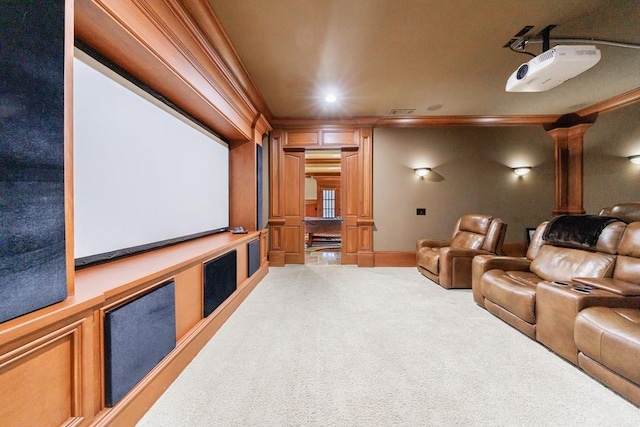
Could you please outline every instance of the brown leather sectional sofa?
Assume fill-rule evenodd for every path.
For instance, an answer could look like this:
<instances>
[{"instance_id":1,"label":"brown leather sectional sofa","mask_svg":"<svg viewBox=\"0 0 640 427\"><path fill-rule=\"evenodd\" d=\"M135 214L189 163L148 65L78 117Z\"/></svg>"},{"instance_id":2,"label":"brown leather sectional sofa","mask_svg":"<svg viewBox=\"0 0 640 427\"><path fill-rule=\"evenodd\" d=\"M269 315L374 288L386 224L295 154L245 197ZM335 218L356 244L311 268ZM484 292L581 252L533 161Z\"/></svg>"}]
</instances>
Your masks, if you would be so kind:
<instances>
[{"instance_id":1,"label":"brown leather sectional sofa","mask_svg":"<svg viewBox=\"0 0 640 427\"><path fill-rule=\"evenodd\" d=\"M640 222L625 223L621 220L610 220L600 228L598 237L590 243L553 240L546 221L537 228L524 258L481 255L474 258L472 265L472 289L474 301L501 319L583 369L636 404L640 405L640 300ZM625 204L624 213L616 216L627 221L640 221L640 204ZM612 215L612 209L606 209L601 213Z\"/></svg>"}]
</instances>

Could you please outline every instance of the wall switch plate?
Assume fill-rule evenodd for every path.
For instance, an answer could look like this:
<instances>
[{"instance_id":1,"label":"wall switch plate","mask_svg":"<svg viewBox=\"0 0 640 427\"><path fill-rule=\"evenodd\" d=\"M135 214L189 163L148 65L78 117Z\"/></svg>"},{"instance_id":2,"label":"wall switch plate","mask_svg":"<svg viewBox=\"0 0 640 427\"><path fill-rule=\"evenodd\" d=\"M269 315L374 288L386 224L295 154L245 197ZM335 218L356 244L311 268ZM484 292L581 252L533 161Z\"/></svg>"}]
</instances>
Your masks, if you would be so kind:
<instances>
[{"instance_id":1,"label":"wall switch plate","mask_svg":"<svg viewBox=\"0 0 640 427\"><path fill-rule=\"evenodd\" d=\"M416 213L418 215L426 215L426 208L417 208Z\"/></svg>"}]
</instances>

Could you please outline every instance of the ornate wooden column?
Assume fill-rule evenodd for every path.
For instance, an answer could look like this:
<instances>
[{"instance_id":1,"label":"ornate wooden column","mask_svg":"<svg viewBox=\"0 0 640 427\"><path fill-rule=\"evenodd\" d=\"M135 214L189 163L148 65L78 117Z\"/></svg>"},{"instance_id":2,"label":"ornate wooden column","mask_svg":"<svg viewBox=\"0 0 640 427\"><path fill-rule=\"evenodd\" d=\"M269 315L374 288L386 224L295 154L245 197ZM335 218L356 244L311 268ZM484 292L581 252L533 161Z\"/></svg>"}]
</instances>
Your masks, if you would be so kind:
<instances>
[{"instance_id":1,"label":"ornate wooden column","mask_svg":"<svg viewBox=\"0 0 640 427\"><path fill-rule=\"evenodd\" d=\"M593 124L595 117L582 118L575 116L565 116L546 129L549 135L554 139L555 145L555 204L553 210L553 215L568 214L581 214L585 213L583 206L583 138L585 133Z\"/></svg>"},{"instance_id":2,"label":"ornate wooden column","mask_svg":"<svg viewBox=\"0 0 640 427\"><path fill-rule=\"evenodd\" d=\"M283 210L284 194L281 190L284 170L283 129L274 129L271 133L269 147L270 152L269 181L269 191L270 197L268 226L269 224L270 236L269 261L271 266L285 266L285 256L283 236L285 220Z\"/></svg>"},{"instance_id":3,"label":"ornate wooden column","mask_svg":"<svg viewBox=\"0 0 640 427\"><path fill-rule=\"evenodd\" d=\"M372 151L373 145L373 132L372 127L360 128L360 147L359 152L360 176L359 195L360 201L358 219L358 246L357 265L360 267L374 267L373 239L373 230L374 226L373 213L373 155Z\"/></svg>"}]
</instances>

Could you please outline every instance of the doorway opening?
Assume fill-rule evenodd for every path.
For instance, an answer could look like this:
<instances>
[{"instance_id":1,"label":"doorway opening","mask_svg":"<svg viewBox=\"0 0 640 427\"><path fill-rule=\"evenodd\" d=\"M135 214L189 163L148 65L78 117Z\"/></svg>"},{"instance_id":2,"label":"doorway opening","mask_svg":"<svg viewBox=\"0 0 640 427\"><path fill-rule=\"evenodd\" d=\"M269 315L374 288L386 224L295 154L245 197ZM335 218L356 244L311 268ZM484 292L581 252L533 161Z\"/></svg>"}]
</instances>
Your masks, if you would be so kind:
<instances>
[{"instance_id":1,"label":"doorway opening","mask_svg":"<svg viewBox=\"0 0 640 427\"><path fill-rule=\"evenodd\" d=\"M305 157L305 264L312 265L324 265L341 264L342 239L341 196L341 150L305 150Z\"/></svg>"}]
</instances>

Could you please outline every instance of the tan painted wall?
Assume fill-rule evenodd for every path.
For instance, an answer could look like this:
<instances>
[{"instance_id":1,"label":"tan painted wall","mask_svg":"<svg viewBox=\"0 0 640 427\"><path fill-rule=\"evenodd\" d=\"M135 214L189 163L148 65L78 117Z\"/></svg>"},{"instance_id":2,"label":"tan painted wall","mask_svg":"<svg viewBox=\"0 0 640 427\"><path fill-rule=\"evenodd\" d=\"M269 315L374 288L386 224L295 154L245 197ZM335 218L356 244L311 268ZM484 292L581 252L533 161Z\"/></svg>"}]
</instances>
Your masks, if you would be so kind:
<instances>
[{"instance_id":1,"label":"tan painted wall","mask_svg":"<svg viewBox=\"0 0 640 427\"><path fill-rule=\"evenodd\" d=\"M501 217L508 223L507 242L520 242L524 240L524 227L532 227L551 217L554 199L554 165L553 142L540 125L532 127L395 129L378 128L374 130L374 250L414 250L416 239L422 237L449 238L456 219L467 212L486 213ZM597 213L602 207L621 202L640 201L640 166L629 163L627 156L640 154L640 102L630 106L601 115L584 137L584 207L587 213ZM530 165L534 167L530 174L518 179L509 168L519 165ZM423 182L411 170L421 166L432 167L433 171ZM426 207L427 216L416 216L417 207Z\"/></svg>"},{"instance_id":2,"label":"tan painted wall","mask_svg":"<svg viewBox=\"0 0 640 427\"><path fill-rule=\"evenodd\" d=\"M525 227L534 227L551 215L554 199L554 162L553 141L540 126L530 127L477 128L466 127L409 129L374 128L373 147L374 169L374 251L394 250L403 251L414 250L416 240L423 237L449 238L456 220L465 213L484 213L500 217L508 223L506 242L524 242ZM533 166L533 171L519 179L510 168L523 165ZM414 174L413 169L422 166L431 167L433 172L422 181ZM416 208L426 208L426 216L416 216Z\"/></svg>"},{"instance_id":3,"label":"tan painted wall","mask_svg":"<svg viewBox=\"0 0 640 427\"><path fill-rule=\"evenodd\" d=\"M596 213L601 207L620 202L640 201L640 165L632 164L626 157L640 154L640 102L630 106L601 115L592 128L587 131L584 138L584 206L588 213Z\"/></svg>"},{"instance_id":4,"label":"tan painted wall","mask_svg":"<svg viewBox=\"0 0 640 427\"><path fill-rule=\"evenodd\" d=\"M315 178L311 177L305 177L305 199L308 200L317 200L317 182Z\"/></svg>"}]
</instances>

